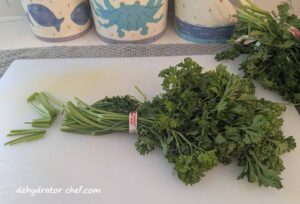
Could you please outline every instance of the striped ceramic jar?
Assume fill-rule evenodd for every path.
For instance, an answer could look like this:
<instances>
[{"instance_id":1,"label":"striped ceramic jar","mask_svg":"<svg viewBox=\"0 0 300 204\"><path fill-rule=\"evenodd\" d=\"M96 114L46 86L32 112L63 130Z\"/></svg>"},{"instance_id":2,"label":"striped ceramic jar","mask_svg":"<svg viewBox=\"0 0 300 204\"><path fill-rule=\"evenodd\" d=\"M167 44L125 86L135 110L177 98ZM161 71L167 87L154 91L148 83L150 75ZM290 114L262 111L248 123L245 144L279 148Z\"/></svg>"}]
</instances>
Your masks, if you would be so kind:
<instances>
[{"instance_id":1,"label":"striped ceramic jar","mask_svg":"<svg viewBox=\"0 0 300 204\"><path fill-rule=\"evenodd\" d=\"M175 0L175 13L176 17L175 21L175 29L178 35L186 40L191 41L196 43L209 42L223 42L230 38L234 30L236 19L232 16L236 13L235 6L238 6L238 1L232 0Z\"/></svg>"}]
</instances>

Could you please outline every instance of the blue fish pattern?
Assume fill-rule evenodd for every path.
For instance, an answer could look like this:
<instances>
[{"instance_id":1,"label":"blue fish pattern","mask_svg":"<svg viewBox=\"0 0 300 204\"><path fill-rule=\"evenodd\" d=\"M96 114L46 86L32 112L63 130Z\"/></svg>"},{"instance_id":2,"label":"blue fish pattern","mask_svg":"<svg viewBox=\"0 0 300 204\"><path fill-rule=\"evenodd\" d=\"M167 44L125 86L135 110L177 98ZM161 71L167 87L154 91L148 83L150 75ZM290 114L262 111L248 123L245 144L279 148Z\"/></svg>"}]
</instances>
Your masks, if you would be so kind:
<instances>
[{"instance_id":1,"label":"blue fish pattern","mask_svg":"<svg viewBox=\"0 0 300 204\"><path fill-rule=\"evenodd\" d=\"M61 23L64 21L64 18L62 18L58 19L50 9L40 4L29 4L27 7L27 9L30 15L39 25L47 27L55 27L56 31L59 32L60 30Z\"/></svg>"},{"instance_id":2,"label":"blue fish pattern","mask_svg":"<svg viewBox=\"0 0 300 204\"><path fill-rule=\"evenodd\" d=\"M71 18L73 22L79 25L84 25L89 21L91 13L89 4L85 2L82 2L78 4L72 12L71 14Z\"/></svg>"}]
</instances>

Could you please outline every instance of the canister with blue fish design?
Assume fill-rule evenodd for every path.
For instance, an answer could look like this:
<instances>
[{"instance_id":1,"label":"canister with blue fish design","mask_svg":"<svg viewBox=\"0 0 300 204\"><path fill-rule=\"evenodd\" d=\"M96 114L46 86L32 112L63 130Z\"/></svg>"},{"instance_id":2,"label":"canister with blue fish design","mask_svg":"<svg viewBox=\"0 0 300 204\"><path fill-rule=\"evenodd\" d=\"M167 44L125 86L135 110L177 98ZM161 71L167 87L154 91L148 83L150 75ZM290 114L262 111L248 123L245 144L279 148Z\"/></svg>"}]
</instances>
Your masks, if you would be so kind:
<instances>
[{"instance_id":1,"label":"canister with blue fish design","mask_svg":"<svg viewBox=\"0 0 300 204\"><path fill-rule=\"evenodd\" d=\"M27 0L21 0L23 6L33 32L36 37L44 41L52 42L56 42L72 40L76 38L80 37L87 33L91 25L91 16L90 5L88 0Z\"/></svg>"},{"instance_id":2,"label":"canister with blue fish design","mask_svg":"<svg viewBox=\"0 0 300 204\"><path fill-rule=\"evenodd\" d=\"M234 14L236 14L236 9L239 5L240 0L175 0L175 29L177 34L181 37L189 41L196 43L211 42L216 43L220 42L224 42L230 38L233 33L235 27L236 21Z\"/></svg>"},{"instance_id":3,"label":"canister with blue fish design","mask_svg":"<svg viewBox=\"0 0 300 204\"><path fill-rule=\"evenodd\" d=\"M168 0L90 0L95 24L97 32L102 40L109 43L147 43L156 40L164 33L167 23L167 18Z\"/></svg>"}]
</instances>

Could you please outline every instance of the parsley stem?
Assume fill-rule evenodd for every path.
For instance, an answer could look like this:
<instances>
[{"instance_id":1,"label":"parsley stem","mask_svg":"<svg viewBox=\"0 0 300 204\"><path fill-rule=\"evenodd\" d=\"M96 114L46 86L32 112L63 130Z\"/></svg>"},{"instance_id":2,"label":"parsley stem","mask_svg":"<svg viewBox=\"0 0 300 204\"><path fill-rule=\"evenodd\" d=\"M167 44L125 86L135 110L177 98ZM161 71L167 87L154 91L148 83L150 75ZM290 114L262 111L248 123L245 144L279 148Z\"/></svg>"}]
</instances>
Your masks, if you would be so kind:
<instances>
[{"instance_id":1,"label":"parsley stem","mask_svg":"<svg viewBox=\"0 0 300 204\"><path fill-rule=\"evenodd\" d=\"M33 135L23 136L23 137L12 140L4 144L7 145L12 145L24 142L28 142L40 139L44 137L44 135L42 134L38 135Z\"/></svg>"},{"instance_id":2,"label":"parsley stem","mask_svg":"<svg viewBox=\"0 0 300 204\"><path fill-rule=\"evenodd\" d=\"M246 2L251 6L246 6L246 8L248 8L254 11L263 15L270 16L270 14L266 11L262 9L257 6L250 0L246 0Z\"/></svg>"},{"instance_id":3,"label":"parsley stem","mask_svg":"<svg viewBox=\"0 0 300 204\"><path fill-rule=\"evenodd\" d=\"M41 92L45 97L49 99L54 103L63 108L64 108L65 105L61 102L59 101L48 93L46 92Z\"/></svg>"},{"instance_id":4,"label":"parsley stem","mask_svg":"<svg viewBox=\"0 0 300 204\"><path fill-rule=\"evenodd\" d=\"M6 136L17 136L24 135L39 134L46 133L46 130L34 129L22 129L18 130L11 130L9 134Z\"/></svg>"},{"instance_id":5,"label":"parsley stem","mask_svg":"<svg viewBox=\"0 0 300 204\"><path fill-rule=\"evenodd\" d=\"M135 86L134 86L137 91L141 94L144 99L144 103L145 102L147 101L147 97L146 96L140 89L136 84Z\"/></svg>"},{"instance_id":6,"label":"parsley stem","mask_svg":"<svg viewBox=\"0 0 300 204\"><path fill-rule=\"evenodd\" d=\"M5 143L4 145L11 145L20 143L25 142L27 142L43 138L46 132L46 130L36 129L20 129L18 130L11 130L9 134L6 136L19 136L18 138L11 140Z\"/></svg>"}]
</instances>

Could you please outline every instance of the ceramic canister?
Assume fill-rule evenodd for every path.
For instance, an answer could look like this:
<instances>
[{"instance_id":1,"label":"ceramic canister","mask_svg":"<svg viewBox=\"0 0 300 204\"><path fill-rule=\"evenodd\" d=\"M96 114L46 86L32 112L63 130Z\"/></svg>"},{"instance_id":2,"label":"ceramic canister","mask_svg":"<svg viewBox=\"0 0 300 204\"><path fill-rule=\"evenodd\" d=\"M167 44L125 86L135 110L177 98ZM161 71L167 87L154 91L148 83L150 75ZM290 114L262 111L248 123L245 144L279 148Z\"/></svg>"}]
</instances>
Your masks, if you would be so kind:
<instances>
[{"instance_id":1,"label":"ceramic canister","mask_svg":"<svg viewBox=\"0 0 300 204\"><path fill-rule=\"evenodd\" d=\"M167 18L168 0L90 0L96 29L101 39L109 43L146 43L158 39L163 33L167 24Z\"/></svg>"},{"instance_id":2,"label":"ceramic canister","mask_svg":"<svg viewBox=\"0 0 300 204\"><path fill-rule=\"evenodd\" d=\"M33 32L35 36L42 40L52 42L65 41L74 39L83 35L88 31L91 25L91 18L90 5L88 0L21 0L23 6Z\"/></svg>"},{"instance_id":3,"label":"ceramic canister","mask_svg":"<svg viewBox=\"0 0 300 204\"><path fill-rule=\"evenodd\" d=\"M186 40L191 41L196 43L209 42L224 42L230 38L233 33L236 21L233 15L236 14L236 6L239 6L239 1L235 0L175 0L175 29L178 35Z\"/></svg>"}]
</instances>

